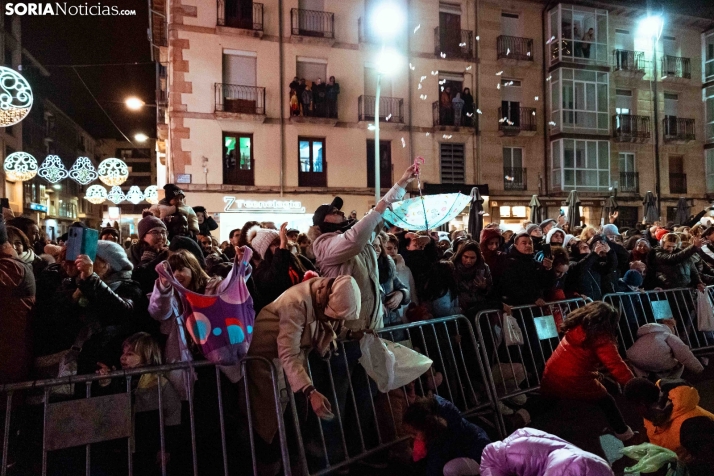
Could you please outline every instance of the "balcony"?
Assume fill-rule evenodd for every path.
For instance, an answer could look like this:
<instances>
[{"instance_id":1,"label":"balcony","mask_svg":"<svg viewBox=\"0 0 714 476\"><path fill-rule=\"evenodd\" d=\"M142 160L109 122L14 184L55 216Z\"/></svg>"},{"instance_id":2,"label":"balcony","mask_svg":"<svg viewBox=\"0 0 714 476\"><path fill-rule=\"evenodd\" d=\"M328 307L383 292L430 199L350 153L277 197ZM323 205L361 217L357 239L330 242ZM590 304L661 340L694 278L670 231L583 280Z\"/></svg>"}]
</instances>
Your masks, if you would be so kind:
<instances>
[{"instance_id":1,"label":"balcony","mask_svg":"<svg viewBox=\"0 0 714 476\"><path fill-rule=\"evenodd\" d=\"M328 12L308 10L293 8L291 11L291 20L292 36L298 36L334 39L334 13Z\"/></svg>"},{"instance_id":2,"label":"balcony","mask_svg":"<svg viewBox=\"0 0 714 476\"><path fill-rule=\"evenodd\" d=\"M695 140L695 119L681 118L674 116L666 116L662 121L664 142L668 142L683 143Z\"/></svg>"},{"instance_id":3,"label":"balcony","mask_svg":"<svg viewBox=\"0 0 714 476\"><path fill-rule=\"evenodd\" d=\"M262 116L264 120L265 110L265 88L261 87L216 83L215 86L215 111L219 113L223 113Z\"/></svg>"},{"instance_id":4,"label":"balcony","mask_svg":"<svg viewBox=\"0 0 714 476\"><path fill-rule=\"evenodd\" d=\"M497 39L497 59L500 60L504 59L505 60L526 61L533 62L533 39L501 35Z\"/></svg>"},{"instance_id":5,"label":"balcony","mask_svg":"<svg viewBox=\"0 0 714 476\"><path fill-rule=\"evenodd\" d=\"M674 81L691 79L691 63L690 58L677 57L666 55L661 60L661 76L664 81L666 79Z\"/></svg>"},{"instance_id":6,"label":"balcony","mask_svg":"<svg viewBox=\"0 0 714 476\"><path fill-rule=\"evenodd\" d=\"M617 77L625 78L640 79L644 76L646 63L644 57L644 52L619 49L613 51L612 65L613 69L613 74Z\"/></svg>"},{"instance_id":7,"label":"balcony","mask_svg":"<svg viewBox=\"0 0 714 476\"><path fill-rule=\"evenodd\" d=\"M504 167L503 171L504 177L504 190L509 191L525 191L527 188L527 181L526 168L518 167Z\"/></svg>"},{"instance_id":8,"label":"balcony","mask_svg":"<svg viewBox=\"0 0 714 476\"><path fill-rule=\"evenodd\" d=\"M448 126L451 130L458 131L462 127L471 129L477 127L477 117L475 113L463 111L459 118L455 118L453 108L442 108L439 101L434 101L432 105L433 127L445 130ZM470 133L473 131L467 131Z\"/></svg>"},{"instance_id":9,"label":"balcony","mask_svg":"<svg viewBox=\"0 0 714 476\"><path fill-rule=\"evenodd\" d=\"M150 9L149 14L149 24L148 37L151 47L152 61L160 61L160 47L168 47L167 23L165 11L166 7L164 0L150 0L149 5Z\"/></svg>"},{"instance_id":10,"label":"balcony","mask_svg":"<svg viewBox=\"0 0 714 476\"><path fill-rule=\"evenodd\" d=\"M687 194L687 175L682 173L669 173L669 188L671 194Z\"/></svg>"},{"instance_id":11,"label":"balcony","mask_svg":"<svg viewBox=\"0 0 714 476\"><path fill-rule=\"evenodd\" d=\"M473 37L473 32L469 30L458 30L454 31L448 30L441 30L438 26L434 30L435 55L444 59L455 58L459 58L469 60L474 58Z\"/></svg>"},{"instance_id":12,"label":"balcony","mask_svg":"<svg viewBox=\"0 0 714 476\"><path fill-rule=\"evenodd\" d=\"M619 177L619 190L624 193L639 193L639 176L637 172L620 172Z\"/></svg>"},{"instance_id":13,"label":"balcony","mask_svg":"<svg viewBox=\"0 0 714 476\"><path fill-rule=\"evenodd\" d=\"M400 124L404 123L404 107L402 98L397 98L380 96L380 100L379 104L380 108L379 113L380 122L389 123L396 123ZM375 107L376 97L363 95L358 98L358 121L374 121L375 117Z\"/></svg>"},{"instance_id":14,"label":"balcony","mask_svg":"<svg viewBox=\"0 0 714 476\"><path fill-rule=\"evenodd\" d=\"M650 118L647 116L642 116L625 114L613 115L613 136L616 141L623 142L645 142L651 137L650 124Z\"/></svg>"},{"instance_id":15,"label":"balcony","mask_svg":"<svg viewBox=\"0 0 714 476\"><path fill-rule=\"evenodd\" d=\"M518 135L525 132L523 135L534 135L536 131L537 127L536 115L535 108L520 107L508 109L504 111L503 108L498 108L499 125L498 130L502 135L511 136Z\"/></svg>"},{"instance_id":16,"label":"balcony","mask_svg":"<svg viewBox=\"0 0 714 476\"><path fill-rule=\"evenodd\" d=\"M262 36L263 28L263 4L259 3L254 3L244 0L217 0L217 7L218 14L217 21L217 25L248 31L250 36Z\"/></svg>"}]
</instances>

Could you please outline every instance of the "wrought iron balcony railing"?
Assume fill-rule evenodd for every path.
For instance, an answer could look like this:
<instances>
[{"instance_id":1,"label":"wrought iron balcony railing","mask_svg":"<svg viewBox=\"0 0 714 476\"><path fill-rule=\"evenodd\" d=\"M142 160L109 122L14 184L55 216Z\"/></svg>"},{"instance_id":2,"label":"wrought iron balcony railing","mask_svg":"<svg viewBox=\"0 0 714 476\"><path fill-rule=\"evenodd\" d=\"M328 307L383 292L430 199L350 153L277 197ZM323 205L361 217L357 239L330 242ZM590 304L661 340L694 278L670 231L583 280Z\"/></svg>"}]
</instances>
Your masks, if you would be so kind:
<instances>
[{"instance_id":1,"label":"wrought iron balcony railing","mask_svg":"<svg viewBox=\"0 0 714 476\"><path fill-rule=\"evenodd\" d=\"M380 105L379 116L381 122L387 122L404 123L404 102L402 98L397 98L380 96L379 107ZM359 121L373 121L375 118L375 108L376 100L375 96L362 95L358 99L358 107Z\"/></svg>"},{"instance_id":2,"label":"wrought iron balcony railing","mask_svg":"<svg viewBox=\"0 0 714 476\"><path fill-rule=\"evenodd\" d=\"M526 168L518 167L504 167L503 171L504 175L504 190L522 191L527 189L527 181Z\"/></svg>"},{"instance_id":3,"label":"wrought iron balcony railing","mask_svg":"<svg viewBox=\"0 0 714 476\"><path fill-rule=\"evenodd\" d=\"M662 121L664 142L683 141L690 141L695 140L695 119L686 118L682 118L674 116L666 116Z\"/></svg>"},{"instance_id":4,"label":"wrought iron balcony railing","mask_svg":"<svg viewBox=\"0 0 714 476\"><path fill-rule=\"evenodd\" d=\"M321 37L326 38L334 38L334 13L329 12L309 10L294 8L291 11L291 21L292 35L303 36Z\"/></svg>"},{"instance_id":5,"label":"wrought iron balcony railing","mask_svg":"<svg viewBox=\"0 0 714 476\"><path fill-rule=\"evenodd\" d=\"M261 87L216 83L215 86L215 110L222 112L250 114L262 115L265 114L265 88Z\"/></svg>"},{"instance_id":6,"label":"wrought iron balcony railing","mask_svg":"<svg viewBox=\"0 0 714 476\"><path fill-rule=\"evenodd\" d=\"M476 128L478 121L476 113L463 109L459 116L455 116L453 107L449 108L441 107L440 102L435 100L432 104L433 127L442 126L467 127Z\"/></svg>"},{"instance_id":7,"label":"wrought iron balcony railing","mask_svg":"<svg viewBox=\"0 0 714 476\"><path fill-rule=\"evenodd\" d=\"M533 61L533 57L534 53L533 48L533 39L502 35L497 38L497 59L502 59L502 58L526 61Z\"/></svg>"},{"instance_id":8,"label":"wrought iron balcony railing","mask_svg":"<svg viewBox=\"0 0 714 476\"><path fill-rule=\"evenodd\" d=\"M637 172L620 172L619 177L619 190L622 192L636 193L639 192L639 176Z\"/></svg>"},{"instance_id":9,"label":"wrought iron balcony railing","mask_svg":"<svg viewBox=\"0 0 714 476\"><path fill-rule=\"evenodd\" d=\"M612 65L614 71L639 72L644 73L645 65L644 52L619 49L615 49L613 52L613 61Z\"/></svg>"},{"instance_id":10,"label":"wrought iron balcony railing","mask_svg":"<svg viewBox=\"0 0 714 476\"><path fill-rule=\"evenodd\" d=\"M257 31L263 31L263 4L254 2L251 7L249 3L243 4L237 0L217 0L217 25Z\"/></svg>"},{"instance_id":11,"label":"wrought iron balcony railing","mask_svg":"<svg viewBox=\"0 0 714 476\"><path fill-rule=\"evenodd\" d=\"M650 124L650 118L646 116L623 114L613 115L613 136L616 140L623 141L646 141L651 137Z\"/></svg>"},{"instance_id":12,"label":"wrought iron balcony railing","mask_svg":"<svg viewBox=\"0 0 714 476\"><path fill-rule=\"evenodd\" d=\"M514 108L515 107L504 110L499 106L498 111L499 123L498 130L506 134L517 134L523 131L536 131L537 127L535 108L523 107Z\"/></svg>"},{"instance_id":13,"label":"wrought iron balcony railing","mask_svg":"<svg viewBox=\"0 0 714 476\"><path fill-rule=\"evenodd\" d=\"M662 77L670 77L691 79L691 63L690 58L678 57L666 55L661 58L661 73Z\"/></svg>"}]
</instances>

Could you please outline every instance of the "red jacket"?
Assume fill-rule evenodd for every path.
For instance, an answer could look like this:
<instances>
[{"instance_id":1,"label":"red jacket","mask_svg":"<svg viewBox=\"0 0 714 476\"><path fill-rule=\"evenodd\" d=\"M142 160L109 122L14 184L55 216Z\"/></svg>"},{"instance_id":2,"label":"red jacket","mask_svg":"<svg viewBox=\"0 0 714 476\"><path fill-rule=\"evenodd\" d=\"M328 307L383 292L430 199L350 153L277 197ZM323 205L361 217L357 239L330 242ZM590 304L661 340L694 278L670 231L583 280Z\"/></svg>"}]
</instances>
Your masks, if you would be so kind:
<instances>
[{"instance_id":1,"label":"red jacket","mask_svg":"<svg viewBox=\"0 0 714 476\"><path fill-rule=\"evenodd\" d=\"M35 282L31 266L0 250L0 384L19 382L27 380L32 361L31 322L31 313L35 300ZM0 408L4 408L6 401L0 402Z\"/></svg>"},{"instance_id":2,"label":"red jacket","mask_svg":"<svg viewBox=\"0 0 714 476\"><path fill-rule=\"evenodd\" d=\"M634 377L632 372L622 359L618 352L615 340L603 336L593 343L585 344L586 335L584 329L580 326L567 332L557 348L546 364L541 384L541 390L544 394L564 398L594 400L604 397L607 393L605 387L600 383L598 369L603 366L612 374L616 381L623 385Z\"/></svg>"}]
</instances>

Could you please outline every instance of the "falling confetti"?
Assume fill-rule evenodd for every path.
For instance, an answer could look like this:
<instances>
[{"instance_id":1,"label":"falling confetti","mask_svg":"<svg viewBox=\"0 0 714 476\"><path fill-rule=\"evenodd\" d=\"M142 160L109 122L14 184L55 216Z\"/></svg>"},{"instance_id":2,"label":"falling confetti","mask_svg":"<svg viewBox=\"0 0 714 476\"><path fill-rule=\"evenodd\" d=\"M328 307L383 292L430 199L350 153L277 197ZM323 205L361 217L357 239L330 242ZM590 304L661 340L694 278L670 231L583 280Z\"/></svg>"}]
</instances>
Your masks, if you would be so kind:
<instances>
[{"instance_id":1,"label":"falling confetti","mask_svg":"<svg viewBox=\"0 0 714 476\"><path fill-rule=\"evenodd\" d=\"M431 71L431 75L434 76L439 74L439 71L437 70L435 71Z\"/></svg>"},{"instance_id":2,"label":"falling confetti","mask_svg":"<svg viewBox=\"0 0 714 476\"><path fill-rule=\"evenodd\" d=\"M466 66L466 71L468 71L472 69L472 65L471 65L467 67Z\"/></svg>"},{"instance_id":3,"label":"falling confetti","mask_svg":"<svg viewBox=\"0 0 714 476\"><path fill-rule=\"evenodd\" d=\"M430 133L428 132L426 132L426 137L429 137L430 135Z\"/></svg>"},{"instance_id":4,"label":"falling confetti","mask_svg":"<svg viewBox=\"0 0 714 476\"><path fill-rule=\"evenodd\" d=\"M547 77L546 80L546 81L550 81L552 77L552 75L551 75Z\"/></svg>"},{"instance_id":5,"label":"falling confetti","mask_svg":"<svg viewBox=\"0 0 714 476\"><path fill-rule=\"evenodd\" d=\"M535 96L535 101L539 101L539 96Z\"/></svg>"},{"instance_id":6,"label":"falling confetti","mask_svg":"<svg viewBox=\"0 0 714 476\"><path fill-rule=\"evenodd\" d=\"M466 113L467 118L468 117L472 117L473 115L473 113Z\"/></svg>"},{"instance_id":7,"label":"falling confetti","mask_svg":"<svg viewBox=\"0 0 714 476\"><path fill-rule=\"evenodd\" d=\"M416 34L416 32L420 29L421 25L419 23L414 29L414 34Z\"/></svg>"},{"instance_id":8,"label":"falling confetti","mask_svg":"<svg viewBox=\"0 0 714 476\"><path fill-rule=\"evenodd\" d=\"M497 89L501 90L499 89L501 89L501 85L499 82L497 85Z\"/></svg>"},{"instance_id":9,"label":"falling confetti","mask_svg":"<svg viewBox=\"0 0 714 476\"><path fill-rule=\"evenodd\" d=\"M373 124L368 124L368 130L373 131L375 130L375 125Z\"/></svg>"},{"instance_id":10,"label":"falling confetti","mask_svg":"<svg viewBox=\"0 0 714 476\"><path fill-rule=\"evenodd\" d=\"M515 123L509 120L506 121L509 126L511 126Z\"/></svg>"},{"instance_id":11,"label":"falling confetti","mask_svg":"<svg viewBox=\"0 0 714 476\"><path fill-rule=\"evenodd\" d=\"M477 114L482 114L482 111L479 109L476 110Z\"/></svg>"},{"instance_id":12,"label":"falling confetti","mask_svg":"<svg viewBox=\"0 0 714 476\"><path fill-rule=\"evenodd\" d=\"M476 41L479 41L480 39L480 38L478 35L475 37Z\"/></svg>"},{"instance_id":13,"label":"falling confetti","mask_svg":"<svg viewBox=\"0 0 714 476\"><path fill-rule=\"evenodd\" d=\"M389 121L391 119L392 115L393 114L389 114L385 119L387 121Z\"/></svg>"},{"instance_id":14,"label":"falling confetti","mask_svg":"<svg viewBox=\"0 0 714 476\"><path fill-rule=\"evenodd\" d=\"M550 121L548 124L551 126L556 126L556 123L554 121Z\"/></svg>"},{"instance_id":15,"label":"falling confetti","mask_svg":"<svg viewBox=\"0 0 714 476\"><path fill-rule=\"evenodd\" d=\"M418 85L418 89L422 89L422 85L420 82Z\"/></svg>"},{"instance_id":16,"label":"falling confetti","mask_svg":"<svg viewBox=\"0 0 714 476\"><path fill-rule=\"evenodd\" d=\"M511 54L510 53L510 48L507 48L506 56L507 55Z\"/></svg>"},{"instance_id":17,"label":"falling confetti","mask_svg":"<svg viewBox=\"0 0 714 476\"><path fill-rule=\"evenodd\" d=\"M415 70L415 68L410 62L409 65L410 70L413 70L411 71Z\"/></svg>"},{"instance_id":18,"label":"falling confetti","mask_svg":"<svg viewBox=\"0 0 714 476\"><path fill-rule=\"evenodd\" d=\"M531 52L529 52L531 51L527 52L527 56L530 57L531 56Z\"/></svg>"},{"instance_id":19,"label":"falling confetti","mask_svg":"<svg viewBox=\"0 0 714 476\"><path fill-rule=\"evenodd\" d=\"M461 42L463 43L459 43L459 47L465 47L467 45L466 42Z\"/></svg>"},{"instance_id":20,"label":"falling confetti","mask_svg":"<svg viewBox=\"0 0 714 476\"><path fill-rule=\"evenodd\" d=\"M420 99L425 100L427 99L427 95L426 94L422 94L420 97Z\"/></svg>"},{"instance_id":21,"label":"falling confetti","mask_svg":"<svg viewBox=\"0 0 714 476\"><path fill-rule=\"evenodd\" d=\"M508 118L504 117L500 119L499 118L499 123L502 123L506 121L507 119Z\"/></svg>"},{"instance_id":22,"label":"falling confetti","mask_svg":"<svg viewBox=\"0 0 714 476\"><path fill-rule=\"evenodd\" d=\"M555 40L555 36L552 36L546 43L546 45L549 44Z\"/></svg>"},{"instance_id":23,"label":"falling confetti","mask_svg":"<svg viewBox=\"0 0 714 476\"><path fill-rule=\"evenodd\" d=\"M403 136L401 139L402 147L405 148L406 146L406 142Z\"/></svg>"},{"instance_id":24,"label":"falling confetti","mask_svg":"<svg viewBox=\"0 0 714 476\"><path fill-rule=\"evenodd\" d=\"M420 82L424 81L427 77L426 75L422 76L421 75Z\"/></svg>"},{"instance_id":25,"label":"falling confetti","mask_svg":"<svg viewBox=\"0 0 714 476\"><path fill-rule=\"evenodd\" d=\"M446 80L447 79L442 79L444 80L440 80L438 83L441 85L445 84Z\"/></svg>"},{"instance_id":26,"label":"falling confetti","mask_svg":"<svg viewBox=\"0 0 714 476\"><path fill-rule=\"evenodd\" d=\"M511 176L507 175L503 177L506 179L504 180L511 182L515 180L515 178Z\"/></svg>"},{"instance_id":27,"label":"falling confetti","mask_svg":"<svg viewBox=\"0 0 714 476\"><path fill-rule=\"evenodd\" d=\"M503 73L503 71L500 71L496 73L497 76L501 76Z\"/></svg>"},{"instance_id":28,"label":"falling confetti","mask_svg":"<svg viewBox=\"0 0 714 476\"><path fill-rule=\"evenodd\" d=\"M534 111L532 111L532 115L535 116L536 114L536 112Z\"/></svg>"},{"instance_id":29,"label":"falling confetti","mask_svg":"<svg viewBox=\"0 0 714 476\"><path fill-rule=\"evenodd\" d=\"M445 88L443 87L445 86L441 86L440 89L442 92L443 92Z\"/></svg>"},{"instance_id":30,"label":"falling confetti","mask_svg":"<svg viewBox=\"0 0 714 476\"><path fill-rule=\"evenodd\" d=\"M442 52L440 54L441 58L446 58L446 54Z\"/></svg>"},{"instance_id":31,"label":"falling confetti","mask_svg":"<svg viewBox=\"0 0 714 476\"><path fill-rule=\"evenodd\" d=\"M451 139L452 137L452 135L448 135L444 134L443 137L445 139Z\"/></svg>"}]
</instances>

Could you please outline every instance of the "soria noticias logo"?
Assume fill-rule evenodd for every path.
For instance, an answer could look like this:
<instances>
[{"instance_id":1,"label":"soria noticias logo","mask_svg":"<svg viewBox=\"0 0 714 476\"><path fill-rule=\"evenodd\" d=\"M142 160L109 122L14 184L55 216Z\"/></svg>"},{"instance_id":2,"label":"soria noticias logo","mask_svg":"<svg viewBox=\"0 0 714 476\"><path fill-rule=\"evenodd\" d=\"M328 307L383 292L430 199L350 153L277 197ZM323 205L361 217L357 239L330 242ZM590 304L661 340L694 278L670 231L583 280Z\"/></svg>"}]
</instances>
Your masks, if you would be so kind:
<instances>
[{"instance_id":1,"label":"soria noticias logo","mask_svg":"<svg viewBox=\"0 0 714 476\"><path fill-rule=\"evenodd\" d=\"M6 3L4 9L6 15L31 16L136 16L136 10L123 9L115 5L104 5L100 3L91 4L86 2L78 5L72 5L64 2L30 3L22 2L17 3Z\"/></svg>"}]
</instances>

